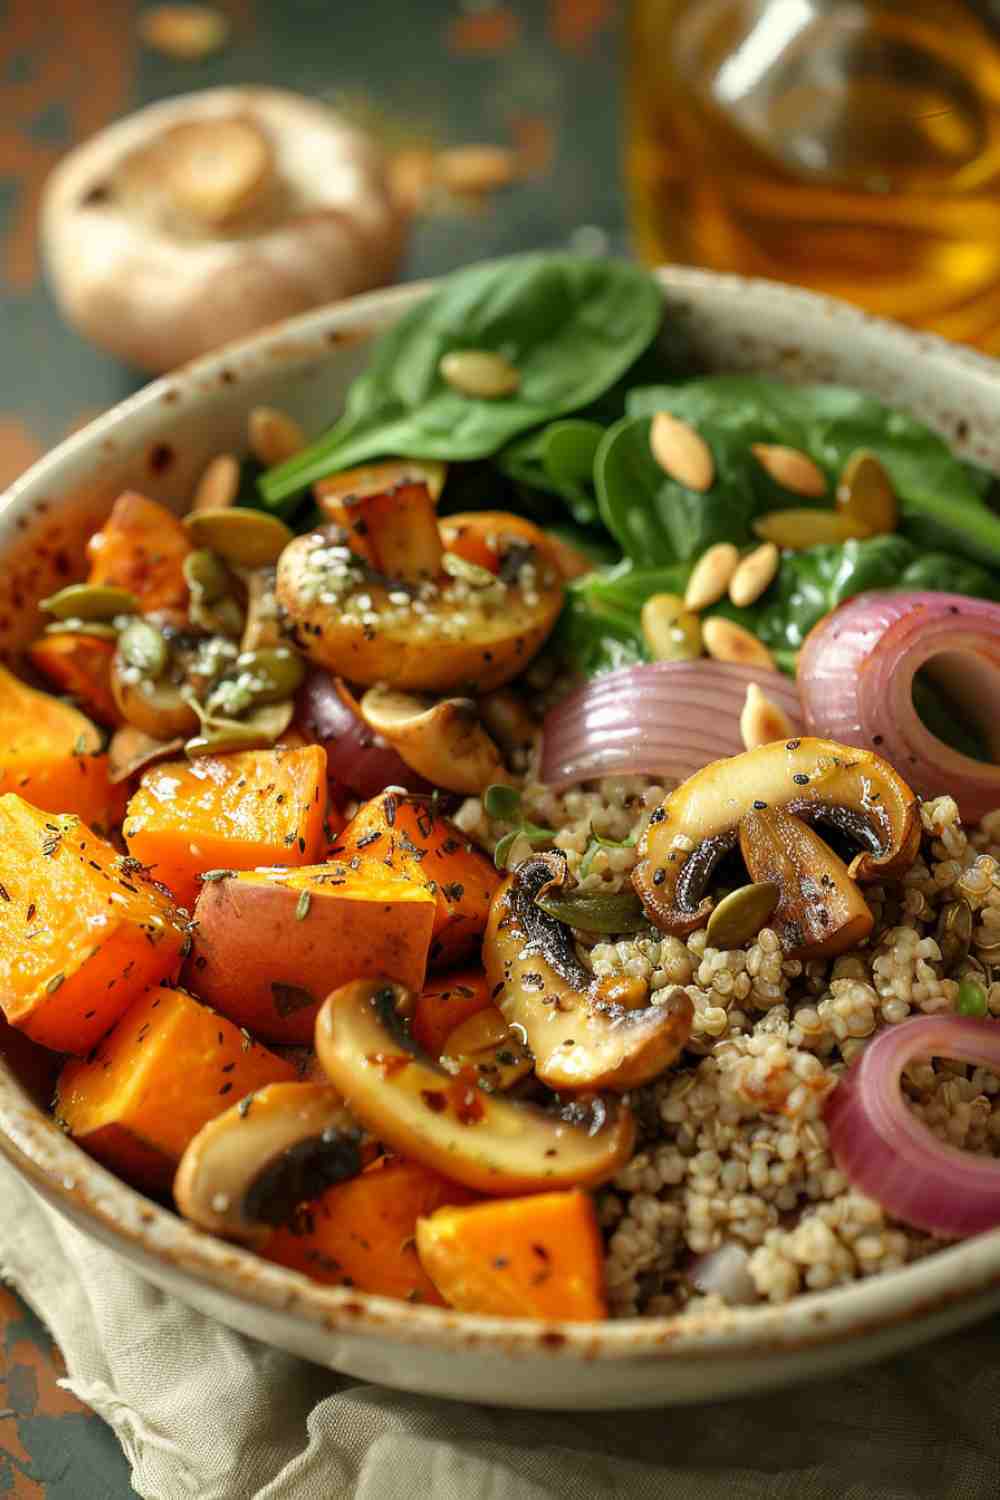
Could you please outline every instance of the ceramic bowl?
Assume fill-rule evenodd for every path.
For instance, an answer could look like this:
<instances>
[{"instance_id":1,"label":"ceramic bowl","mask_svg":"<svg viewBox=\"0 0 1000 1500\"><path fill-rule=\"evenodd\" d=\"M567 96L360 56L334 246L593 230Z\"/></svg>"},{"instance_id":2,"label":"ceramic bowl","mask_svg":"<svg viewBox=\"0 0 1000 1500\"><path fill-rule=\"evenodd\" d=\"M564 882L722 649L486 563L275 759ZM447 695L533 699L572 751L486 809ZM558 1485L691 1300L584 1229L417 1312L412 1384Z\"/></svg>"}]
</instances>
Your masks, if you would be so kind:
<instances>
[{"instance_id":1,"label":"ceramic bowl","mask_svg":"<svg viewBox=\"0 0 1000 1500\"><path fill-rule=\"evenodd\" d=\"M734 1310L692 1317L555 1325L461 1315L318 1285L204 1234L122 1183L78 1149L34 1102L25 1067L0 1057L0 1150L50 1203L152 1281L201 1310L255 1337L366 1380L428 1393L511 1406L592 1409L690 1402L753 1391L852 1367L932 1338L1000 1307L1000 1232L984 1235L892 1273L830 1292L805 1295L787 1306ZM154 383L57 448L14 485L0 504L4 588L0 597L0 653L13 656L38 628L37 599L82 572L83 542L123 487L132 486L181 508L204 464L215 452L242 448L247 410L261 402L286 408L316 433L337 413L349 381L363 368L370 336L415 303L427 289L411 285L306 314ZM683 320L705 367L850 383L909 409L935 426L965 456L1000 469L1000 367L974 354L871 318L845 306L780 285L672 269L661 277L670 317Z\"/></svg>"}]
</instances>

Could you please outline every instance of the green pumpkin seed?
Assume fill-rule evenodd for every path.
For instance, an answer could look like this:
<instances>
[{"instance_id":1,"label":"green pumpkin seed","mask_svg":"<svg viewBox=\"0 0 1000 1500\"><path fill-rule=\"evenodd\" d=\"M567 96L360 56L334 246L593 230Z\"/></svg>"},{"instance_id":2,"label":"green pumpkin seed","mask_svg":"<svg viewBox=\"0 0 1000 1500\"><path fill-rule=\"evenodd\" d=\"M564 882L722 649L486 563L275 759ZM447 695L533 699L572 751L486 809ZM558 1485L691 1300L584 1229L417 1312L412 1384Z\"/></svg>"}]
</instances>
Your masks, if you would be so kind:
<instances>
[{"instance_id":1,"label":"green pumpkin seed","mask_svg":"<svg viewBox=\"0 0 1000 1500\"><path fill-rule=\"evenodd\" d=\"M206 604L210 604L221 598L233 594L235 590L235 580L223 561L212 551L202 547L188 554L183 563L184 576L192 593L198 593Z\"/></svg>"},{"instance_id":2,"label":"green pumpkin seed","mask_svg":"<svg viewBox=\"0 0 1000 1500\"><path fill-rule=\"evenodd\" d=\"M116 627L105 622L71 618L50 623L44 627L44 634L74 634L102 639L117 640L118 632Z\"/></svg>"},{"instance_id":3,"label":"green pumpkin seed","mask_svg":"<svg viewBox=\"0 0 1000 1500\"><path fill-rule=\"evenodd\" d=\"M442 357L439 364L439 371L445 382L462 395L480 399L496 399L515 393L520 385L520 372L505 358L496 352L487 350L468 349L451 351Z\"/></svg>"},{"instance_id":4,"label":"green pumpkin seed","mask_svg":"<svg viewBox=\"0 0 1000 1500\"><path fill-rule=\"evenodd\" d=\"M161 632L147 620L139 618L131 621L120 634L118 640L119 652L126 663L148 678L156 679L165 671L169 656L167 644Z\"/></svg>"},{"instance_id":5,"label":"green pumpkin seed","mask_svg":"<svg viewBox=\"0 0 1000 1500\"><path fill-rule=\"evenodd\" d=\"M243 507L231 507L188 514L183 524L190 538L197 547L211 550L226 562L236 566L256 568L275 562L294 536L289 528L275 516Z\"/></svg>"},{"instance_id":6,"label":"green pumpkin seed","mask_svg":"<svg viewBox=\"0 0 1000 1500\"><path fill-rule=\"evenodd\" d=\"M582 931L612 934L637 931L644 922L643 909L638 897L631 891L600 893L576 891L560 895L543 895L537 898L535 903L543 912L557 920Z\"/></svg>"},{"instance_id":7,"label":"green pumpkin seed","mask_svg":"<svg viewBox=\"0 0 1000 1500\"><path fill-rule=\"evenodd\" d=\"M779 885L769 882L758 882L735 890L720 901L711 914L706 931L706 944L719 949L731 949L740 947L758 934L777 906L781 895Z\"/></svg>"},{"instance_id":8,"label":"green pumpkin seed","mask_svg":"<svg viewBox=\"0 0 1000 1500\"><path fill-rule=\"evenodd\" d=\"M247 674L254 680L250 685L256 705L279 702L294 696L305 677L305 668L301 657L292 648L277 646L242 652L237 659L236 667L241 676Z\"/></svg>"},{"instance_id":9,"label":"green pumpkin seed","mask_svg":"<svg viewBox=\"0 0 1000 1500\"><path fill-rule=\"evenodd\" d=\"M187 741L185 745L186 754L191 758L247 749L264 748L274 744L288 728L294 715L294 703L290 700L283 703L265 705L254 710L243 720L214 720L206 723L201 734Z\"/></svg>"},{"instance_id":10,"label":"green pumpkin seed","mask_svg":"<svg viewBox=\"0 0 1000 1500\"><path fill-rule=\"evenodd\" d=\"M450 577L464 581L474 588L492 587L498 583L497 576L488 569L453 553L444 552L441 559L441 567Z\"/></svg>"},{"instance_id":11,"label":"green pumpkin seed","mask_svg":"<svg viewBox=\"0 0 1000 1500\"><path fill-rule=\"evenodd\" d=\"M941 954L945 975L950 974L962 964L969 955L973 926L973 914L969 903L962 898L947 903L941 910L936 931L936 938Z\"/></svg>"},{"instance_id":12,"label":"green pumpkin seed","mask_svg":"<svg viewBox=\"0 0 1000 1500\"><path fill-rule=\"evenodd\" d=\"M109 621L117 615L138 613L138 602L134 595L127 590L107 585L79 583L70 585L41 601L41 608L61 620Z\"/></svg>"}]
</instances>

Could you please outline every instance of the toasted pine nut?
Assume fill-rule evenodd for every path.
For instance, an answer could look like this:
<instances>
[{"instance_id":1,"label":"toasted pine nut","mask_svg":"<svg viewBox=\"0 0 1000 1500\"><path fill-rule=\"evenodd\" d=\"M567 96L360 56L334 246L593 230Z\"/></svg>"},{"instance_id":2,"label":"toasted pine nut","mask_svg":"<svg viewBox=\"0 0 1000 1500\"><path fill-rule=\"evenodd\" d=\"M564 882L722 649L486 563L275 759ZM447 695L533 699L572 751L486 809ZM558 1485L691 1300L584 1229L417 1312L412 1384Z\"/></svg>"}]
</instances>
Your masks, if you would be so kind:
<instances>
[{"instance_id":1,"label":"toasted pine nut","mask_svg":"<svg viewBox=\"0 0 1000 1500\"><path fill-rule=\"evenodd\" d=\"M871 535L870 529L854 516L841 512L803 508L772 511L753 522L753 529L758 536L784 549L801 550L820 544L838 543Z\"/></svg>"},{"instance_id":2,"label":"toasted pine nut","mask_svg":"<svg viewBox=\"0 0 1000 1500\"><path fill-rule=\"evenodd\" d=\"M798 449L784 445L758 443L751 445L751 452L768 474L782 487L794 493L817 498L826 494L827 486L825 475L809 455Z\"/></svg>"},{"instance_id":3,"label":"toasted pine nut","mask_svg":"<svg viewBox=\"0 0 1000 1500\"><path fill-rule=\"evenodd\" d=\"M680 596L664 593L650 596L643 604L641 612L641 626L644 639L650 654L657 660L692 660L702 655L701 623L697 615L687 609Z\"/></svg>"},{"instance_id":4,"label":"toasted pine nut","mask_svg":"<svg viewBox=\"0 0 1000 1500\"><path fill-rule=\"evenodd\" d=\"M438 179L449 192L459 195L481 195L496 191L511 184L518 176L517 156L511 149L489 144L470 144L441 151L436 158L436 170Z\"/></svg>"},{"instance_id":5,"label":"toasted pine nut","mask_svg":"<svg viewBox=\"0 0 1000 1500\"><path fill-rule=\"evenodd\" d=\"M760 597L770 585L778 570L780 555L778 548L773 542L765 542L741 560L729 581L729 595L732 602L739 607L746 607Z\"/></svg>"},{"instance_id":6,"label":"toasted pine nut","mask_svg":"<svg viewBox=\"0 0 1000 1500\"><path fill-rule=\"evenodd\" d=\"M716 602L723 597L739 564L739 552L735 545L722 542L709 547L696 564L689 579L684 598L685 607L692 610L700 610Z\"/></svg>"},{"instance_id":7,"label":"toasted pine nut","mask_svg":"<svg viewBox=\"0 0 1000 1500\"><path fill-rule=\"evenodd\" d=\"M777 671L777 665L771 653L761 640L743 627L721 616L714 616L703 623L702 632L705 646L709 655L716 660L748 666L756 666Z\"/></svg>"},{"instance_id":8,"label":"toasted pine nut","mask_svg":"<svg viewBox=\"0 0 1000 1500\"><path fill-rule=\"evenodd\" d=\"M665 411L653 415L650 431L650 447L656 461L667 474L685 487L700 492L705 492L711 488L715 475L714 457L706 441L695 428Z\"/></svg>"},{"instance_id":9,"label":"toasted pine nut","mask_svg":"<svg viewBox=\"0 0 1000 1500\"><path fill-rule=\"evenodd\" d=\"M836 496L837 512L856 520L875 534L894 532L899 525L899 504L892 482L884 467L875 455L865 450L856 450L848 459L839 478Z\"/></svg>"},{"instance_id":10,"label":"toasted pine nut","mask_svg":"<svg viewBox=\"0 0 1000 1500\"><path fill-rule=\"evenodd\" d=\"M163 4L143 13L139 18L138 27L141 40L149 47L165 55L182 60L197 61L220 49L226 42L229 31L229 22L222 12L211 6L192 4Z\"/></svg>"},{"instance_id":11,"label":"toasted pine nut","mask_svg":"<svg viewBox=\"0 0 1000 1500\"><path fill-rule=\"evenodd\" d=\"M479 399L495 399L513 394L520 384L520 372L503 356L491 350L464 349L450 351L441 358L439 368L442 378L460 394Z\"/></svg>"},{"instance_id":12,"label":"toasted pine nut","mask_svg":"<svg viewBox=\"0 0 1000 1500\"><path fill-rule=\"evenodd\" d=\"M249 446L259 462L267 467L281 463L297 454L306 444L305 434L299 423L287 413L275 408L261 406L253 408L249 414L248 425Z\"/></svg>"},{"instance_id":13,"label":"toasted pine nut","mask_svg":"<svg viewBox=\"0 0 1000 1500\"><path fill-rule=\"evenodd\" d=\"M741 737L747 750L795 736L795 727L783 709L764 694L757 684L751 683L747 689L746 697L739 721Z\"/></svg>"},{"instance_id":14,"label":"toasted pine nut","mask_svg":"<svg viewBox=\"0 0 1000 1500\"><path fill-rule=\"evenodd\" d=\"M239 489L240 477L240 467L238 459L233 454L223 453L213 458L205 468L196 486L191 506L192 511L224 509L233 505Z\"/></svg>"}]
</instances>

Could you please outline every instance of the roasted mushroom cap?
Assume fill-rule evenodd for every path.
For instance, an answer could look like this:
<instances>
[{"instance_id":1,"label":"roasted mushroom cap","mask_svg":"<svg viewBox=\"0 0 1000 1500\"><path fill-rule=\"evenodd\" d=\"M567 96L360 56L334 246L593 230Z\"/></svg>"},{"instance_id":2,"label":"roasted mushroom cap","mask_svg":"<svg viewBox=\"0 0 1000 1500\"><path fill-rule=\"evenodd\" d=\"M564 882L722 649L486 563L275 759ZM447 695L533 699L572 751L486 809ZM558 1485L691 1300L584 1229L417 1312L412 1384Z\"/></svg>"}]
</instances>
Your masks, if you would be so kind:
<instances>
[{"instance_id":1,"label":"roasted mushroom cap","mask_svg":"<svg viewBox=\"0 0 1000 1500\"><path fill-rule=\"evenodd\" d=\"M653 814L641 843L632 882L651 921L668 934L684 935L706 924L714 904L706 893L717 864L741 843L755 880L777 881L779 865L798 886L782 893L786 915L802 899L802 878L817 885L814 945L796 943L793 922L782 938L789 950L829 953L840 949L828 945L835 920L847 946L851 920L860 916L857 898L846 889L848 883L898 877L912 864L920 844L919 801L890 765L873 753L813 737L773 743L706 766L673 791ZM778 810L786 815L770 854L765 858L765 824L751 818ZM808 832L844 840L858 851L846 866ZM788 819L809 828L790 834ZM775 851L784 842L784 865ZM830 927L821 945L820 929ZM824 925L823 909L831 921Z\"/></svg>"},{"instance_id":2,"label":"roasted mushroom cap","mask_svg":"<svg viewBox=\"0 0 1000 1500\"><path fill-rule=\"evenodd\" d=\"M536 1076L556 1090L603 1088L622 1090L648 1082L676 1059L690 1036L693 1014L692 1002L684 990L672 991L666 1002L633 1009L603 998L599 984L578 961L568 926L545 913L535 901L567 878L565 857L555 852L533 855L518 866L499 888L492 901L483 952L489 990L508 1021L522 1030L535 1057Z\"/></svg>"},{"instance_id":3,"label":"roasted mushroom cap","mask_svg":"<svg viewBox=\"0 0 1000 1500\"><path fill-rule=\"evenodd\" d=\"M219 1236L253 1244L263 1239L272 1228L290 1222L298 1206L321 1195L329 1186L357 1174L374 1153L374 1147L343 1103L341 1096L327 1084L278 1082L248 1096L202 1128L185 1149L175 1177L174 1197L182 1215Z\"/></svg>"},{"instance_id":4,"label":"roasted mushroom cap","mask_svg":"<svg viewBox=\"0 0 1000 1500\"><path fill-rule=\"evenodd\" d=\"M367 690L360 702L360 714L370 728L396 750L403 761L431 784L466 795L479 795L489 785L510 780L497 746L482 725L475 700L454 697L435 701L378 685Z\"/></svg>"},{"instance_id":5,"label":"roasted mushroom cap","mask_svg":"<svg viewBox=\"0 0 1000 1500\"><path fill-rule=\"evenodd\" d=\"M411 1039L400 1016L410 1000L404 988L387 982L359 980L340 988L327 999L317 1019L316 1048L321 1065L356 1117L391 1148L479 1191L500 1196L600 1183L611 1176L629 1156L635 1135L631 1114L621 1102L600 1097L570 1103L560 1114L477 1088L475 1070L452 1074L426 1056Z\"/></svg>"},{"instance_id":6,"label":"roasted mushroom cap","mask_svg":"<svg viewBox=\"0 0 1000 1500\"><path fill-rule=\"evenodd\" d=\"M205 90L155 104L109 127L68 154L47 183L42 212L43 248L56 295L68 320L99 345L142 369L161 372L257 328L391 279L403 246L407 218L387 188L381 156L372 141L323 104L288 91L254 86Z\"/></svg>"},{"instance_id":7,"label":"roasted mushroom cap","mask_svg":"<svg viewBox=\"0 0 1000 1500\"><path fill-rule=\"evenodd\" d=\"M442 573L420 583L382 575L352 550L345 530L334 526L297 537L282 553L277 572L277 597L293 639L304 654L336 675L357 684L391 683L396 690L438 693L487 692L510 681L522 671L550 634L562 607L564 593L561 573L545 533L525 519L504 513L482 512L448 518L440 523ZM493 561L497 571L468 560L473 550ZM453 544L465 548L461 557L448 551Z\"/></svg>"}]
</instances>

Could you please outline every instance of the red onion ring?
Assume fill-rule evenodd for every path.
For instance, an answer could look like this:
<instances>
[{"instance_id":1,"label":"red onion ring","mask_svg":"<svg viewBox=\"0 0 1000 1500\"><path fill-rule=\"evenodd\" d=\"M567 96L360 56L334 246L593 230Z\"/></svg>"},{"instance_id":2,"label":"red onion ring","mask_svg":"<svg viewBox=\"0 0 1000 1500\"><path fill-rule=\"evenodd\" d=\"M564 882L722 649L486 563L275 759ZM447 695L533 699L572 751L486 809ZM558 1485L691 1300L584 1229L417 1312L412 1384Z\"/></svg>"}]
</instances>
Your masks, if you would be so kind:
<instances>
[{"instance_id":1,"label":"red onion ring","mask_svg":"<svg viewBox=\"0 0 1000 1500\"><path fill-rule=\"evenodd\" d=\"M323 669L312 669L299 692L298 717L304 731L326 750L328 778L363 800L371 798L388 786L401 786L412 792L431 791L429 784L406 764L397 753L361 719L338 689L337 680Z\"/></svg>"},{"instance_id":2,"label":"red onion ring","mask_svg":"<svg viewBox=\"0 0 1000 1500\"><path fill-rule=\"evenodd\" d=\"M610 775L649 774L680 782L713 760L741 753L745 749L738 725L748 686L754 683L798 725L801 721L798 695L792 681L778 672L701 659L681 662L664 661L623 668L594 679L551 710L544 723L541 775L543 782L556 787Z\"/></svg>"},{"instance_id":3,"label":"red onion ring","mask_svg":"<svg viewBox=\"0 0 1000 1500\"><path fill-rule=\"evenodd\" d=\"M921 667L939 657L938 670L946 674L950 696L980 716L990 736L992 753L1000 760L1000 605L962 595L928 592L902 592L859 595L822 620L808 636L799 657L798 680L807 732L832 738L844 744L877 749L923 797L949 794L955 798L964 821L973 822L1000 805L1000 766L979 762L944 744L921 722L912 700L913 679Z\"/></svg>"},{"instance_id":4,"label":"red onion ring","mask_svg":"<svg viewBox=\"0 0 1000 1500\"><path fill-rule=\"evenodd\" d=\"M912 1060L937 1056L1000 1070L1000 1024L992 1020L951 1015L917 1018L894 1025L868 1043L857 1062L842 1076L826 1102L825 1113L833 1158L854 1186L881 1204L888 1213L908 1224L941 1236L964 1237L1000 1226L1000 1161L968 1153L938 1140L909 1108L900 1090L900 1075Z\"/></svg>"}]
</instances>

